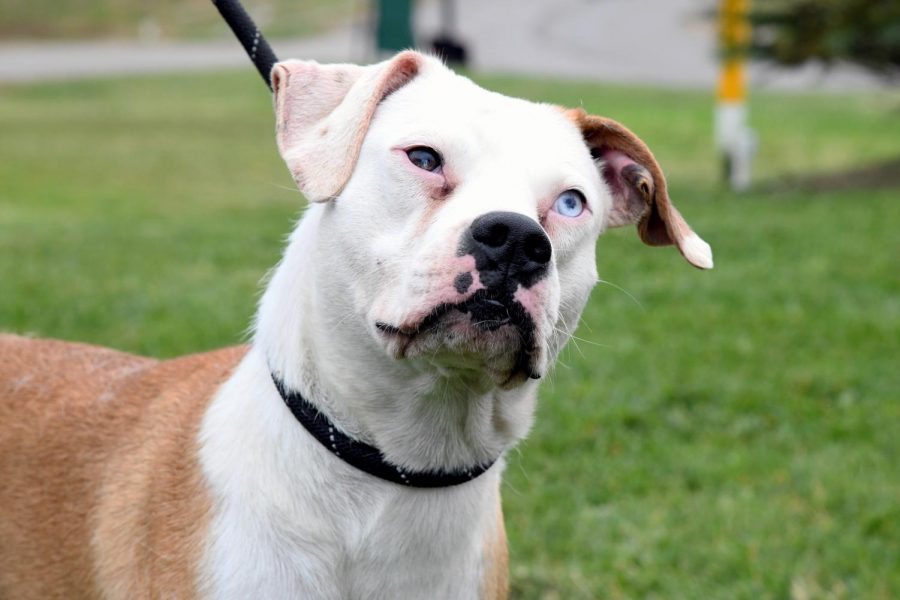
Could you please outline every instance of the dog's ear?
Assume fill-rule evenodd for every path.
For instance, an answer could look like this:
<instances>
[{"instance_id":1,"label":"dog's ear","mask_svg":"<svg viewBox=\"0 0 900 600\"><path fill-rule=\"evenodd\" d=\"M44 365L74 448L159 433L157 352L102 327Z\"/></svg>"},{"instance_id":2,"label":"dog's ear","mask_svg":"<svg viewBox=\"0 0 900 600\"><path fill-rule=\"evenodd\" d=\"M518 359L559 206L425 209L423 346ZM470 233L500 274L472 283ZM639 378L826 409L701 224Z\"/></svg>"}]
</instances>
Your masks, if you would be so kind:
<instances>
[{"instance_id":1,"label":"dog's ear","mask_svg":"<svg viewBox=\"0 0 900 600\"><path fill-rule=\"evenodd\" d=\"M382 100L414 78L422 68L424 56L411 51L406 51L385 62L365 67L347 64L321 65L313 61L292 60L276 63L271 72L276 118L276 137L279 150L301 192L311 201L323 201L337 196L348 180L353 170L368 127L377 106Z\"/></svg>"},{"instance_id":2,"label":"dog's ear","mask_svg":"<svg viewBox=\"0 0 900 600\"><path fill-rule=\"evenodd\" d=\"M602 163L602 174L613 195L613 203L606 223L611 228L636 223L640 238L648 245L658 246L674 244L689 263L701 269L713 268L711 247L693 231L669 199L665 180L661 168L644 142L620 123L607 118L588 114L581 109L566 110L566 115L578 125L593 157Z\"/></svg>"}]
</instances>

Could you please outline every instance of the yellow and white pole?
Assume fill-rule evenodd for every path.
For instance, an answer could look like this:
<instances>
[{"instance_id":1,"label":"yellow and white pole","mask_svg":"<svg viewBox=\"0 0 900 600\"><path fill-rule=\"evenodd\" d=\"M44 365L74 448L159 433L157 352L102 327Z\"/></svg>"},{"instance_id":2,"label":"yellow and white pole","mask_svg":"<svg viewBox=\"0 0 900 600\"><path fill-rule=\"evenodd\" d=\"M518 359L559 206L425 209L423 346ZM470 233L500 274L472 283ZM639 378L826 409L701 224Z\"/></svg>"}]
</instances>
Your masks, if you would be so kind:
<instances>
[{"instance_id":1,"label":"yellow and white pole","mask_svg":"<svg viewBox=\"0 0 900 600\"><path fill-rule=\"evenodd\" d=\"M750 24L748 18L750 0L720 0L718 14L720 47L722 62L717 91L717 101L715 115L715 132L717 145L722 153L726 179L733 189L740 191L749 187L751 176L751 162L756 149L756 136L747 124L746 50L750 39Z\"/></svg>"}]
</instances>

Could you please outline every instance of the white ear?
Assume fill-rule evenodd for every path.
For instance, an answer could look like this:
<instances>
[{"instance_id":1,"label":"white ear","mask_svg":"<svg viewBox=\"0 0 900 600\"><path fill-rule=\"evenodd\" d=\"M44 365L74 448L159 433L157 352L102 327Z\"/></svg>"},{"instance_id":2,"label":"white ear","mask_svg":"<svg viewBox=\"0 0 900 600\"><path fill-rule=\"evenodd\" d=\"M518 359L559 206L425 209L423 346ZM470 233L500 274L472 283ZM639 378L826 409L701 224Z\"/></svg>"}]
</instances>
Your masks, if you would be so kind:
<instances>
[{"instance_id":1,"label":"white ear","mask_svg":"<svg viewBox=\"0 0 900 600\"><path fill-rule=\"evenodd\" d=\"M628 129L614 120L589 114L580 109L567 110L567 115L579 126L593 156L603 162L603 175L613 196L613 204L607 218L607 225L611 228L636 223L639 235L646 244L655 246L674 244L689 263L698 268L710 270L713 266L711 247L695 233L672 203L667 192L666 182L661 168L644 142Z\"/></svg>"},{"instance_id":2,"label":"white ear","mask_svg":"<svg viewBox=\"0 0 900 600\"><path fill-rule=\"evenodd\" d=\"M413 79L422 67L426 57L408 50L385 62L365 67L347 64L321 65L313 61L292 60L276 63L271 72L276 118L276 137L279 150L301 192L311 201L323 201L337 196L348 180L355 166L362 143L377 105L386 97Z\"/></svg>"}]
</instances>

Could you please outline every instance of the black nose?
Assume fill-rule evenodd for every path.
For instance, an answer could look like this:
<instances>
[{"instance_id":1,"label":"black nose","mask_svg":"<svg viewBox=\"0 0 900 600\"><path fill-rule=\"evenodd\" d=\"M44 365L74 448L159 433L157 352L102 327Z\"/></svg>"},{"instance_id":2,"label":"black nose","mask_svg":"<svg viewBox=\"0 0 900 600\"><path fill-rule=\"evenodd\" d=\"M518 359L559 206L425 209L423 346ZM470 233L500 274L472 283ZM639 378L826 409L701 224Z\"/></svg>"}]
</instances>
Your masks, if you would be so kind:
<instances>
[{"instance_id":1,"label":"black nose","mask_svg":"<svg viewBox=\"0 0 900 600\"><path fill-rule=\"evenodd\" d=\"M468 242L464 251L474 256L482 285L490 289L502 285L507 281L521 284L527 288L545 274L552 254L552 247L546 233L536 221L524 215L511 212L491 212L483 215L474 220L467 233Z\"/></svg>"}]
</instances>

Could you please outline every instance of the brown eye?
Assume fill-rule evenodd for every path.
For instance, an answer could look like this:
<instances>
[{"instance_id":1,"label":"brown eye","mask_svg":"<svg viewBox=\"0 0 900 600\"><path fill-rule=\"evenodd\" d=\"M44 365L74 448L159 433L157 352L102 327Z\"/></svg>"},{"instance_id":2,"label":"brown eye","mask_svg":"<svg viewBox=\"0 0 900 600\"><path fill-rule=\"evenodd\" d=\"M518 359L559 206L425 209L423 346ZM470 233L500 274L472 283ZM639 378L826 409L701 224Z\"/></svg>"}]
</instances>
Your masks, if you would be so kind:
<instances>
[{"instance_id":1,"label":"brown eye","mask_svg":"<svg viewBox=\"0 0 900 600\"><path fill-rule=\"evenodd\" d=\"M436 151L428 147L422 146L419 146L408 149L406 153L410 161L418 168L431 172L436 171L441 167L442 163L440 156Z\"/></svg>"}]
</instances>

